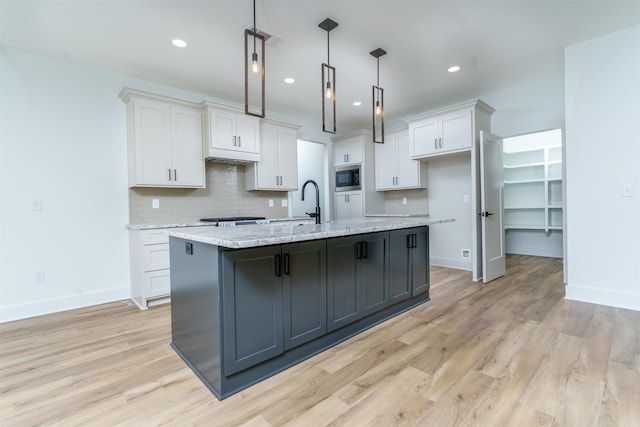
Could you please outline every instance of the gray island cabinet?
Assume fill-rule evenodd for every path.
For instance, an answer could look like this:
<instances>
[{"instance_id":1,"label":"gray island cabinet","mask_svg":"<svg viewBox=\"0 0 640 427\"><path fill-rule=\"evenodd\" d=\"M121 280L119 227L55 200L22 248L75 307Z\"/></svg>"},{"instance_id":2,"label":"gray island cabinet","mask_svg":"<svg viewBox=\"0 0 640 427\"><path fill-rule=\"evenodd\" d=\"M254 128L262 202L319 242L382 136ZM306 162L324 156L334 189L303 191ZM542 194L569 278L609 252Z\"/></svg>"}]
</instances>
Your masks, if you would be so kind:
<instances>
[{"instance_id":1,"label":"gray island cabinet","mask_svg":"<svg viewBox=\"0 0 640 427\"><path fill-rule=\"evenodd\" d=\"M381 220L371 221L361 220L357 227L352 223L313 224L297 226L252 225L225 230L221 227L212 227L205 231L185 231L170 233L172 347L212 392L222 399L287 368L410 308L429 300L428 220Z\"/></svg>"}]
</instances>

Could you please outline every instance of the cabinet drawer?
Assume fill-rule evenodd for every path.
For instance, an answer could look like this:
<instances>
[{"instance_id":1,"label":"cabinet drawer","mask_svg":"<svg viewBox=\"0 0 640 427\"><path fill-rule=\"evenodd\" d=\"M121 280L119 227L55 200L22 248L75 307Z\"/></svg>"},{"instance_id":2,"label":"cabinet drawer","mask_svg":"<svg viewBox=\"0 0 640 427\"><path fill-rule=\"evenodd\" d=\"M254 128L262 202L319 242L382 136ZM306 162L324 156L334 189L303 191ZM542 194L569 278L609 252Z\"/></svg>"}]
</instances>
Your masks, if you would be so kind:
<instances>
[{"instance_id":1,"label":"cabinet drawer","mask_svg":"<svg viewBox=\"0 0 640 427\"><path fill-rule=\"evenodd\" d=\"M143 254L142 260L143 262L143 271L146 272L164 269L168 269L170 267L169 244L165 243L166 244L145 245L142 250Z\"/></svg>"},{"instance_id":2,"label":"cabinet drawer","mask_svg":"<svg viewBox=\"0 0 640 427\"><path fill-rule=\"evenodd\" d=\"M144 273L144 279L145 295L147 299L171 294L170 293L170 270L168 269Z\"/></svg>"},{"instance_id":3,"label":"cabinet drawer","mask_svg":"<svg viewBox=\"0 0 640 427\"><path fill-rule=\"evenodd\" d=\"M169 239L168 232L171 229L153 229L151 230L145 230L141 231L141 239L143 245L152 245L156 244L169 243Z\"/></svg>"}]
</instances>

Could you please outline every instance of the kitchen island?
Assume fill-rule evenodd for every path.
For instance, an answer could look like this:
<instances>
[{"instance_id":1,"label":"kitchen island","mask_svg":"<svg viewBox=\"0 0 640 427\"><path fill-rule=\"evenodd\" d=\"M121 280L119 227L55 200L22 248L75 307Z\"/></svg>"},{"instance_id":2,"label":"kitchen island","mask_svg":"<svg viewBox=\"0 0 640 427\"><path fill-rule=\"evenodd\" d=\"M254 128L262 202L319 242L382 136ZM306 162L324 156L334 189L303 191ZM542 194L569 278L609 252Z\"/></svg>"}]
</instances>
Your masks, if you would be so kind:
<instances>
[{"instance_id":1,"label":"kitchen island","mask_svg":"<svg viewBox=\"0 0 640 427\"><path fill-rule=\"evenodd\" d=\"M235 227L211 227L191 231L187 228L170 232L172 347L212 392L222 399L289 367L400 313L429 300L429 225L453 220L431 220L425 217L399 218L371 218L315 224L294 225L270 224Z\"/></svg>"}]
</instances>

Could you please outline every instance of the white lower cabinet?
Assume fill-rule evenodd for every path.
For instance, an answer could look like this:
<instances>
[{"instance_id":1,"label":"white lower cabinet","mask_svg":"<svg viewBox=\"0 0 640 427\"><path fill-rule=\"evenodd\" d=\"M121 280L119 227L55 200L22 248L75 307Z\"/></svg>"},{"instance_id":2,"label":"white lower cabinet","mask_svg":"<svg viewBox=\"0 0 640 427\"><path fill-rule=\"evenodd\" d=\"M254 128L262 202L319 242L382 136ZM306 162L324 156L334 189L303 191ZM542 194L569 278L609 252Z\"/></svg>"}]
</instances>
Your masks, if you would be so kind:
<instances>
[{"instance_id":1,"label":"white lower cabinet","mask_svg":"<svg viewBox=\"0 0 640 427\"><path fill-rule=\"evenodd\" d=\"M364 215L364 206L363 202L362 191L354 191L352 192L339 192L335 193L335 220L341 220L355 218L362 218Z\"/></svg>"},{"instance_id":2,"label":"white lower cabinet","mask_svg":"<svg viewBox=\"0 0 640 427\"><path fill-rule=\"evenodd\" d=\"M130 230L130 263L131 299L142 309L146 309L150 306L169 301L170 293L170 271L169 238L168 232L176 229L163 228L161 229Z\"/></svg>"}]
</instances>

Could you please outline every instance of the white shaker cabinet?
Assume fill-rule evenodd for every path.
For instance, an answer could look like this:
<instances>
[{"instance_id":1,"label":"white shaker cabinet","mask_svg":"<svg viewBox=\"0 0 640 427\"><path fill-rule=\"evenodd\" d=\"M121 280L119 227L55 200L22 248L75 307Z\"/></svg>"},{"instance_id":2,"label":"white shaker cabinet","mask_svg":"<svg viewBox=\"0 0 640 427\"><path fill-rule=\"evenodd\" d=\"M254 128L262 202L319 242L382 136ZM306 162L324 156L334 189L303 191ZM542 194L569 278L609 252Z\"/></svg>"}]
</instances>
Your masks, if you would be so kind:
<instances>
[{"instance_id":1,"label":"white shaker cabinet","mask_svg":"<svg viewBox=\"0 0 640 427\"><path fill-rule=\"evenodd\" d=\"M358 135L356 136L351 136L334 142L333 146L334 160L334 166L340 166L363 163L363 135Z\"/></svg>"},{"instance_id":2,"label":"white shaker cabinet","mask_svg":"<svg viewBox=\"0 0 640 427\"><path fill-rule=\"evenodd\" d=\"M398 190L423 188L427 188L427 164L416 160L412 160L410 153L409 135L407 129L394 132L390 132L385 135L385 143L381 144L374 144L375 148L375 179L377 191Z\"/></svg>"},{"instance_id":3,"label":"white shaker cabinet","mask_svg":"<svg viewBox=\"0 0 640 427\"><path fill-rule=\"evenodd\" d=\"M127 105L129 187L169 187L200 188L205 187L205 171L202 147L203 136L202 131L202 114L198 105L124 88L120 95Z\"/></svg>"},{"instance_id":4,"label":"white shaker cabinet","mask_svg":"<svg viewBox=\"0 0 640 427\"><path fill-rule=\"evenodd\" d=\"M206 123L205 124L205 138L206 142L205 157L246 162L255 162L260 160L260 137L259 133L260 125L259 118L224 108L204 101Z\"/></svg>"},{"instance_id":5,"label":"white shaker cabinet","mask_svg":"<svg viewBox=\"0 0 640 427\"><path fill-rule=\"evenodd\" d=\"M355 191L351 192L335 192L335 220L342 220L354 218L360 218L364 217L364 203L362 193L362 191Z\"/></svg>"},{"instance_id":6,"label":"white shaker cabinet","mask_svg":"<svg viewBox=\"0 0 640 427\"><path fill-rule=\"evenodd\" d=\"M262 121L260 128L260 135L261 153L259 162L249 164L246 168L246 190L255 190L295 191L298 187L297 152L297 128L285 124Z\"/></svg>"},{"instance_id":7,"label":"white shaker cabinet","mask_svg":"<svg viewBox=\"0 0 640 427\"><path fill-rule=\"evenodd\" d=\"M459 110L433 115L427 115L409 120L410 156L414 159L469 150L472 146L474 141L472 108L463 108Z\"/></svg>"}]
</instances>

